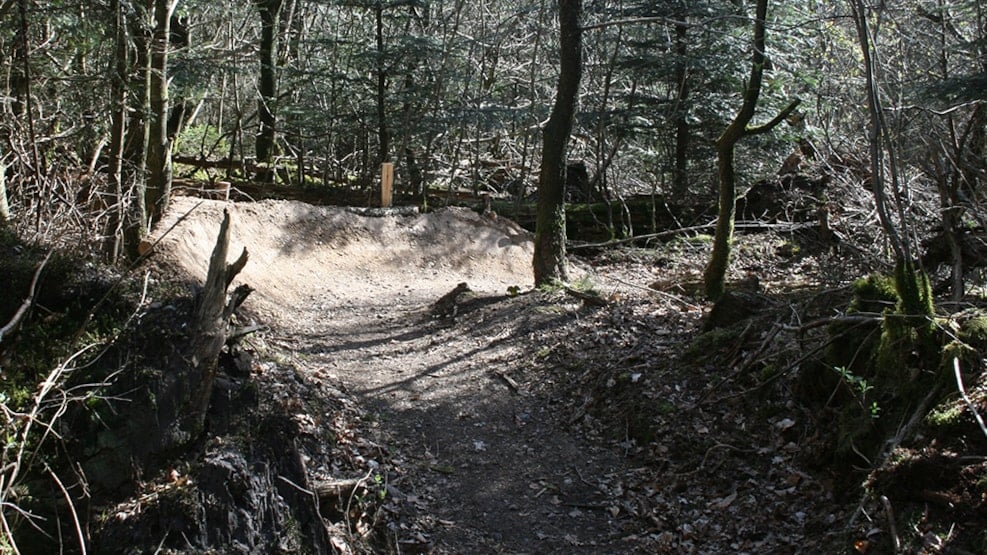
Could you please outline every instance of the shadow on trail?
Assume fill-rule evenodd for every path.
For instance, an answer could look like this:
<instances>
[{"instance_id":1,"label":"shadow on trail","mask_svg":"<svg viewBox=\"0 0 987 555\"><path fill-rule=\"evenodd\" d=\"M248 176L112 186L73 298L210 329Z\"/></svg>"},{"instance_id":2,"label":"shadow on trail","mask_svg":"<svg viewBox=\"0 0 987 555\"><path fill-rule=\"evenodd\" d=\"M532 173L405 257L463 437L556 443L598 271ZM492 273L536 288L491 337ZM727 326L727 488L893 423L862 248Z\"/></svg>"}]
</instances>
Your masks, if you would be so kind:
<instances>
[{"instance_id":1,"label":"shadow on trail","mask_svg":"<svg viewBox=\"0 0 987 555\"><path fill-rule=\"evenodd\" d=\"M389 314L382 318L375 310L362 309L318 334L297 338L314 360L333 368L350 392L376 412L385 445L404 462L391 481L399 495L415 502L402 504L406 518L424 523L435 553L607 553L601 546L615 538L615 525L609 515L606 494L589 479L617 471L623 463L614 453L574 437L558 423L558 409L527 390L527 382L541 378L527 375L536 352L530 347L540 334L562 329L589 308L565 309L534 294L518 296L479 296L462 301L454 318L432 320L424 307L410 313Z\"/></svg>"}]
</instances>

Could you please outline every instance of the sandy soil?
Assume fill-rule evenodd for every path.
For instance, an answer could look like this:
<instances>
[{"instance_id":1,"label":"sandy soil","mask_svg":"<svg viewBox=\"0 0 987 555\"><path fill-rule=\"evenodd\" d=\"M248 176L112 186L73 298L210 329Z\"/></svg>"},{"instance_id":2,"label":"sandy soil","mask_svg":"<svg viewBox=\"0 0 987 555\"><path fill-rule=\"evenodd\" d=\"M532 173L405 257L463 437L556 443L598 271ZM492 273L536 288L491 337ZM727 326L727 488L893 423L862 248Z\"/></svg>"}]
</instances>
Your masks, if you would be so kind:
<instances>
[{"instance_id":1,"label":"sandy soil","mask_svg":"<svg viewBox=\"0 0 987 555\"><path fill-rule=\"evenodd\" d=\"M590 553L631 552L599 486L604 477L621 471L624 460L561 429L551 408L510 381L511 370L534 356L518 340L544 326L561 325L570 316L564 304L540 318L517 321L501 308L517 300L506 295L509 286L531 289L531 235L511 222L452 207L426 215L367 217L340 208L281 201L235 204L178 197L157 231L156 259L202 280L224 209L232 216L231 257L246 246L251 259L238 279L257 289L245 306L271 325L273 338L312 379L330 382L362 400L373 414L392 463L389 490L401 507L395 536L403 552L464 553ZM462 281L472 288L469 327L430 318L429 306Z\"/></svg>"},{"instance_id":2,"label":"sandy soil","mask_svg":"<svg viewBox=\"0 0 987 555\"><path fill-rule=\"evenodd\" d=\"M176 196L169 213L158 226L153 240L175 225L158 246L158 256L202 279L224 209L230 210L232 219L231 254L247 248L251 258L240 279L257 289L250 302L254 309L277 324L288 324L300 312L311 312L326 304L366 303L391 306L400 299L434 299L466 280L475 292L502 293L510 286L530 287L532 247L530 234L508 220L485 217L463 208L447 208L428 215L367 217L340 207L318 207L294 201L263 201L256 203L227 203Z\"/></svg>"}]
</instances>

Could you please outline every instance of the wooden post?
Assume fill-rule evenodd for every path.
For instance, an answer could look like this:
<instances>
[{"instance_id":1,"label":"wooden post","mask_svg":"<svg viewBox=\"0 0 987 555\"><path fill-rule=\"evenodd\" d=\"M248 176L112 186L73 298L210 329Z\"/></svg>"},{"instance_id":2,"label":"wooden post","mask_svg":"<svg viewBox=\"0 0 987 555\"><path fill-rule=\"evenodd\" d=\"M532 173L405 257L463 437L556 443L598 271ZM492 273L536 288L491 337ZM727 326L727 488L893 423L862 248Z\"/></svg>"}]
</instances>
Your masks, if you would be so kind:
<instances>
[{"instance_id":1,"label":"wooden post","mask_svg":"<svg viewBox=\"0 0 987 555\"><path fill-rule=\"evenodd\" d=\"M389 208L392 204L392 190L394 174L394 164L386 162L382 164L381 171L381 208Z\"/></svg>"},{"instance_id":2,"label":"wooden post","mask_svg":"<svg viewBox=\"0 0 987 555\"><path fill-rule=\"evenodd\" d=\"M215 186L212 198L215 198L216 200L229 201L230 199L230 191L232 186L231 182L227 181L215 181Z\"/></svg>"}]
</instances>

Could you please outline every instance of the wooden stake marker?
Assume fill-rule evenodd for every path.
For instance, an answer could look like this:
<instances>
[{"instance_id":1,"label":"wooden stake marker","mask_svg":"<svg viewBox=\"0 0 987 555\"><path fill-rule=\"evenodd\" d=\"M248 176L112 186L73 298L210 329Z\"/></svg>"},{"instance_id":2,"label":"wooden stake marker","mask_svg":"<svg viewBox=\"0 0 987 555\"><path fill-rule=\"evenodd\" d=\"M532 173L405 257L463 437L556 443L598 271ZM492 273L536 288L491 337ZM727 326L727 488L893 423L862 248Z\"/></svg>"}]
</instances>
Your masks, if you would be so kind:
<instances>
[{"instance_id":1,"label":"wooden stake marker","mask_svg":"<svg viewBox=\"0 0 987 555\"><path fill-rule=\"evenodd\" d=\"M389 208L392 204L392 190L394 175L394 163L382 163L381 172L381 208Z\"/></svg>"}]
</instances>

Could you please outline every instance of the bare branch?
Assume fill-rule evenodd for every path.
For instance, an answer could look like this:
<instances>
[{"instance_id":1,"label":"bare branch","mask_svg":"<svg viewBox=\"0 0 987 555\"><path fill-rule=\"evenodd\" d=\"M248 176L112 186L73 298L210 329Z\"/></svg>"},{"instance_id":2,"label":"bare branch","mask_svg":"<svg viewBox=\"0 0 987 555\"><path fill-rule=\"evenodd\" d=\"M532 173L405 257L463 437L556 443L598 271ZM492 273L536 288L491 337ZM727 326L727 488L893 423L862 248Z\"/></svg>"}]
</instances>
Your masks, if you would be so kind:
<instances>
[{"instance_id":1,"label":"bare branch","mask_svg":"<svg viewBox=\"0 0 987 555\"><path fill-rule=\"evenodd\" d=\"M753 135L765 133L771 130L783 121L787 119L801 103L801 99L796 99L770 121L759 126L749 127L745 130L745 135Z\"/></svg>"},{"instance_id":2,"label":"bare branch","mask_svg":"<svg viewBox=\"0 0 987 555\"><path fill-rule=\"evenodd\" d=\"M15 329L27 315L29 309L33 303L40 274L54 252L50 251L39 265L35 272L26 298L20 307L9 322L2 328L0 328L0 343L2 343L4 337Z\"/></svg>"},{"instance_id":3,"label":"bare branch","mask_svg":"<svg viewBox=\"0 0 987 555\"><path fill-rule=\"evenodd\" d=\"M953 360L954 373L958 389L964 401L973 414L985 436L987 436L987 426L966 392L962 379L959 359L954 357Z\"/></svg>"},{"instance_id":4,"label":"bare branch","mask_svg":"<svg viewBox=\"0 0 987 555\"><path fill-rule=\"evenodd\" d=\"M46 464L45 466L50 476L56 484L64 497L71 516L79 544L80 552L83 555L87 554L85 537L79 517L71 496L66 488L55 472Z\"/></svg>"}]
</instances>

